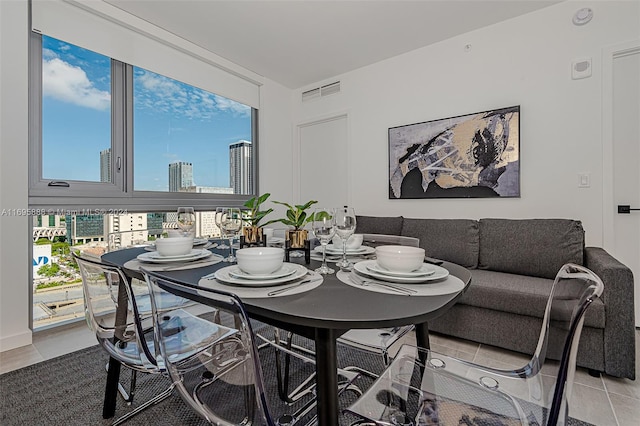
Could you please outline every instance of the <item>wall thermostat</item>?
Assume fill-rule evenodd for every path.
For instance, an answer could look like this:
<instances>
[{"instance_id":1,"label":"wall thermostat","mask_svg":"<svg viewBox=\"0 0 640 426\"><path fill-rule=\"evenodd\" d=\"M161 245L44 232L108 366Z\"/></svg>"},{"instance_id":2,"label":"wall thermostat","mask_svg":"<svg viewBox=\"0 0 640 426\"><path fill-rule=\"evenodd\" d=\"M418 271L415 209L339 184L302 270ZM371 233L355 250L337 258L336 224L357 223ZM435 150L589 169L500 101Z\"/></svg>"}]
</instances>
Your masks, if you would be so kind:
<instances>
[{"instance_id":1,"label":"wall thermostat","mask_svg":"<svg viewBox=\"0 0 640 426\"><path fill-rule=\"evenodd\" d=\"M592 68L591 58L582 58L576 59L572 62L572 71L571 75L573 80L580 79L590 77L592 74L591 68Z\"/></svg>"}]
</instances>

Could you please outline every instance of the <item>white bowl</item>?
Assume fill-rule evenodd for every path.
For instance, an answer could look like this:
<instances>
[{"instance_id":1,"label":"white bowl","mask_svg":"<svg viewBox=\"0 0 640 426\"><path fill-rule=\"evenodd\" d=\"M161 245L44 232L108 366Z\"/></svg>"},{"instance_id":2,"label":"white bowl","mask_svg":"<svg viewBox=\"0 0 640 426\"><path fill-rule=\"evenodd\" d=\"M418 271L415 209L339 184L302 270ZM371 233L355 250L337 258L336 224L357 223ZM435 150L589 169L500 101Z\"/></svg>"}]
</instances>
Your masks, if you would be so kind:
<instances>
[{"instance_id":1,"label":"white bowl","mask_svg":"<svg viewBox=\"0 0 640 426\"><path fill-rule=\"evenodd\" d=\"M182 230L178 229L168 229L167 232L168 237L171 238L183 237L183 233Z\"/></svg>"},{"instance_id":2,"label":"white bowl","mask_svg":"<svg viewBox=\"0 0 640 426\"><path fill-rule=\"evenodd\" d=\"M346 246L347 250L354 250L360 248L363 242L363 234L353 234L348 238ZM343 245L343 240L339 235L335 235L332 240L332 242L335 248L342 249Z\"/></svg>"},{"instance_id":3,"label":"white bowl","mask_svg":"<svg viewBox=\"0 0 640 426\"><path fill-rule=\"evenodd\" d=\"M193 245L193 237L173 237L171 238L163 238L155 240L155 246L158 253L163 256L176 256L189 254L192 249Z\"/></svg>"},{"instance_id":4,"label":"white bowl","mask_svg":"<svg viewBox=\"0 0 640 426\"><path fill-rule=\"evenodd\" d=\"M240 269L247 274L262 275L269 274L278 270L282 267L284 256L284 251L282 248L270 247L251 247L236 250L237 263Z\"/></svg>"},{"instance_id":5,"label":"white bowl","mask_svg":"<svg viewBox=\"0 0 640 426\"><path fill-rule=\"evenodd\" d=\"M378 265L392 272L409 272L417 269L424 263L425 250L421 248L416 247L393 245L383 245L375 248L376 257Z\"/></svg>"}]
</instances>

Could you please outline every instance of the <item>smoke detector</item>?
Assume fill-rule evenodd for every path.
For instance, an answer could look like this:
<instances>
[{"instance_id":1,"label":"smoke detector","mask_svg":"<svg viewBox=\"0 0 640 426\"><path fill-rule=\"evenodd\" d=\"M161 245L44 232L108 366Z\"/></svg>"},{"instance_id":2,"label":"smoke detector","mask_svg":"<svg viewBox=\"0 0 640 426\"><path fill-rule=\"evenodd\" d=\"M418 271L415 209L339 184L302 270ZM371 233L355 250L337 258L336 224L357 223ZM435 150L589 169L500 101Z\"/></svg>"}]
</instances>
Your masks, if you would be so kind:
<instances>
[{"instance_id":1,"label":"smoke detector","mask_svg":"<svg viewBox=\"0 0 640 426\"><path fill-rule=\"evenodd\" d=\"M584 25L591 21L593 17L593 10L590 8L582 8L577 11L574 15L572 21L574 24L579 26Z\"/></svg>"}]
</instances>

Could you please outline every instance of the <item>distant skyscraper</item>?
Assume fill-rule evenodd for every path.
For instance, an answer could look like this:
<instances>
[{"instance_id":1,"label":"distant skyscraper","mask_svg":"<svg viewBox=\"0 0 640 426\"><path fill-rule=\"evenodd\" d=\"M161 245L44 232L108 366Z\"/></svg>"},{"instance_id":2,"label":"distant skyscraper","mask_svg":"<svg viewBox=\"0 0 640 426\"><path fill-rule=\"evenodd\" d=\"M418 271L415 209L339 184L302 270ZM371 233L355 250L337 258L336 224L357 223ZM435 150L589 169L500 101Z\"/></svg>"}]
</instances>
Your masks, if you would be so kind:
<instances>
[{"instance_id":1,"label":"distant skyscraper","mask_svg":"<svg viewBox=\"0 0 640 426\"><path fill-rule=\"evenodd\" d=\"M230 145L230 185L233 189L235 194L252 194L254 186L253 181L253 166L252 143L248 141L242 140Z\"/></svg>"},{"instance_id":2,"label":"distant skyscraper","mask_svg":"<svg viewBox=\"0 0 640 426\"><path fill-rule=\"evenodd\" d=\"M178 162L169 164L169 192L179 192L182 188L189 187L193 186L193 167L192 163L182 162Z\"/></svg>"},{"instance_id":3,"label":"distant skyscraper","mask_svg":"<svg viewBox=\"0 0 640 426\"><path fill-rule=\"evenodd\" d=\"M111 182L111 148L105 149L107 150L100 151L100 182Z\"/></svg>"}]
</instances>

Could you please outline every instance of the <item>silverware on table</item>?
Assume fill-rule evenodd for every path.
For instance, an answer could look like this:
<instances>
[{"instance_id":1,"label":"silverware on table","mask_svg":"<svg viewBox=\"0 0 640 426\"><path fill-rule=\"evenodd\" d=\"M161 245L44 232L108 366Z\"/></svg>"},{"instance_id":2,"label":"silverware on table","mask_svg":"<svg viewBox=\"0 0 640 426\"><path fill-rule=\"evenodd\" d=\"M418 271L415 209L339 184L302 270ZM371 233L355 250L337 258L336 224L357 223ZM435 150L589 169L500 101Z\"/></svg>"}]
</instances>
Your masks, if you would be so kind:
<instances>
[{"instance_id":1,"label":"silverware on table","mask_svg":"<svg viewBox=\"0 0 640 426\"><path fill-rule=\"evenodd\" d=\"M212 272L212 273L207 274L199 278L201 279L210 280L210 279L214 279L215 277L216 272Z\"/></svg>"},{"instance_id":2,"label":"silverware on table","mask_svg":"<svg viewBox=\"0 0 640 426\"><path fill-rule=\"evenodd\" d=\"M415 289L411 289L403 286L398 285L367 278L360 276L353 272L349 276L352 282L358 285L365 286L377 286L389 289L408 296L418 293Z\"/></svg>"},{"instance_id":3,"label":"silverware on table","mask_svg":"<svg viewBox=\"0 0 640 426\"><path fill-rule=\"evenodd\" d=\"M299 282L295 284L284 287L271 291L266 295L268 296L272 296L277 295L298 287L304 284L315 282L320 280L323 278L320 276L317 277L308 279Z\"/></svg>"}]
</instances>

